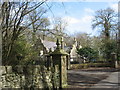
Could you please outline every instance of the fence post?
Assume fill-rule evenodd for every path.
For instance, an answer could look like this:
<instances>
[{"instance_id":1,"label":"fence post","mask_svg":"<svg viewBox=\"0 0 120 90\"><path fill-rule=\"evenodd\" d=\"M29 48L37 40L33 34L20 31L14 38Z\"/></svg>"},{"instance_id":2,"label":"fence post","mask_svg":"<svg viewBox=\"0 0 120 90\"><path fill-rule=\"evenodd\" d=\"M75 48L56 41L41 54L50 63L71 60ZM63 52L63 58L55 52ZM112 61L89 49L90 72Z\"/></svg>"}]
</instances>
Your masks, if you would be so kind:
<instances>
[{"instance_id":1,"label":"fence post","mask_svg":"<svg viewBox=\"0 0 120 90\"><path fill-rule=\"evenodd\" d=\"M66 66L67 60L66 56L68 55L64 50L60 48L60 44L58 38L56 43L57 47L55 51L50 54L52 57L53 65L54 69L54 73L59 72L59 76L58 74L59 80L58 78L59 82L59 88L62 88L67 85L67 64Z\"/></svg>"}]
</instances>

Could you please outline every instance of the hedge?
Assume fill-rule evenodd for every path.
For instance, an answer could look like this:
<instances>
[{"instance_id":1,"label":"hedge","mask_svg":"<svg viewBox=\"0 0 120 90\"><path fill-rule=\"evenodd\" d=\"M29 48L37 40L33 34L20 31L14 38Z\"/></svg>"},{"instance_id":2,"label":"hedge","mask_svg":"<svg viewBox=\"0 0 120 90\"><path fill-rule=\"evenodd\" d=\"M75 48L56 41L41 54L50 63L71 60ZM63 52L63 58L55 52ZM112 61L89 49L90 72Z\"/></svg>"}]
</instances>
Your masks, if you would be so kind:
<instances>
[{"instance_id":1,"label":"hedge","mask_svg":"<svg viewBox=\"0 0 120 90\"><path fill-rule=\"evenodd\" d=\"M92 67L112 67L112 64L108 63L87 63L83 64L71 64L71 69L80 69Z\"/></svg>"}]
</instances>

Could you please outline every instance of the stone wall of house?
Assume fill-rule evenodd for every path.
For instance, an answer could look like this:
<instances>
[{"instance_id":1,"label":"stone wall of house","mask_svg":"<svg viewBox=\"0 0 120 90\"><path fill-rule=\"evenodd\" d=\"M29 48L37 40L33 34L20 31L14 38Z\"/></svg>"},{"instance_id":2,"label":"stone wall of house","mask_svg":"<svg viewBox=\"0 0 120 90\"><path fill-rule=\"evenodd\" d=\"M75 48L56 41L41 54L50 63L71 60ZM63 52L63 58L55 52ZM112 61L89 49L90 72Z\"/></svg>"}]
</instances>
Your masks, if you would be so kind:
<instances>
[{"instance_id":1,"label":"stone wall of house","mask_svg":"<svg viewBox=\"0 0 120 90\"><path fill-rule=\"evenodd\" d=\"M37 65L31 66L33 65L29 66L31 65L27 66L19 66L21 65L13 67L11 66L0 66L0 88L18 88L22 89L27 88L58 88L59 86L59 72L54 72L54 68L50 67L52 68L47 69L45 66Z\"/></svg>"}]
</instances>

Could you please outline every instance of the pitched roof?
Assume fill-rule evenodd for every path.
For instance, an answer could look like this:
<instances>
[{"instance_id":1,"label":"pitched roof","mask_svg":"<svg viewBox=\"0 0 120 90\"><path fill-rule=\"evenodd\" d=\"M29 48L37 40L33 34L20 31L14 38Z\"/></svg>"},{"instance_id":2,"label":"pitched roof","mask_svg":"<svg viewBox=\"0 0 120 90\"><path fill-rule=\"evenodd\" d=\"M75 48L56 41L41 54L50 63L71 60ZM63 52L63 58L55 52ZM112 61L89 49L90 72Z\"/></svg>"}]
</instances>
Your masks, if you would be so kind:
<instances>
[{"instance_id":1,"label":"pitched roof","mask_svg":"<svg viewBox=\"0 0 120 90\"><path fill-rule=\"evenodd\" d=\"M48 50L48 52L51 47L52 51L57 47L56 42L49 41L43 40L43 44L45 48L46 47Z\"/></svg>"}]
</instances>

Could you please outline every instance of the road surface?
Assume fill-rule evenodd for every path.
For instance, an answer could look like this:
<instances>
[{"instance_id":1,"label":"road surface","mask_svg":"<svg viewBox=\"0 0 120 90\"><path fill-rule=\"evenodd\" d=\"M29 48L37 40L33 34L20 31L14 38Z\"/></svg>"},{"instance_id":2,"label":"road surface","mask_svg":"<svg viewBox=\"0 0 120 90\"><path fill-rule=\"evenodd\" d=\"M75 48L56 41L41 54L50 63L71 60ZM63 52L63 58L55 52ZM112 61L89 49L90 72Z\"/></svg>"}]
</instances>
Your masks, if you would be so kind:
<instances>
[{"instance_id":1,"label":"road surface","mask_svg":"<svg viewBox=\"0 0 120 90\"><path fill-rule=\"evenodd\" d=\"M98 88L99 90L103 90L100 88L107 88L104 90L108 90L106 89L110 90L111 87L112 89L111 90L119 90L118 87L119 89L119 84L118 84L120 80L119 77L120 79L120 72L118 72L118 70L111 68L113 69L109 68L99 68L97 69L78 70L68 70L68 82L69 88L84 88L86 90L86 89L89 90L93 90L93 88L95 88L94 90L96 90Z\"/></svg>"}]
</instances>

